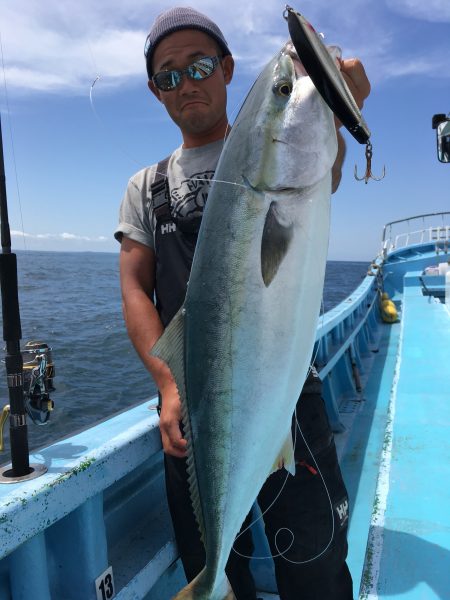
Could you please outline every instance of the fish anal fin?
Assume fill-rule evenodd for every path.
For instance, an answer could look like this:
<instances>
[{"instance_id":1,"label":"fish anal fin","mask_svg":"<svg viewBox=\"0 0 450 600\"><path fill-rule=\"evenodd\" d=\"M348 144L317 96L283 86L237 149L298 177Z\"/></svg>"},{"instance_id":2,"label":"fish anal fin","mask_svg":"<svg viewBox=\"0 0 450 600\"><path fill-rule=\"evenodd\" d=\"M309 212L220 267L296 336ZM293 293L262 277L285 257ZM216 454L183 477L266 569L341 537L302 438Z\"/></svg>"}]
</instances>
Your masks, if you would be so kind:
<instances>
[{"instance_id":1,"label":"fish anal fin","mask_svg":"<svg viewBox=\"0 0 450 600\"><path fill-rule=\"evenodd\" d=\"M261 247L261 271L263 280L266 287L270 285L274 278L289 248L293 235L293 227L292 223L283 223L277 212L277 202L272 202L267 212L262 236Z\"/></svg>"},{"instance_id":2,"label":"fish anal fin","mask_svg":"<svg viewBox=\"0 0 450 600\"><path fill-rule=\"evenodd\" d=\"M275 461L272 467L270 474L282 468L284 468L294 476L296 471L295 462L294 450L291 431L289 430L288 434L285 440L280 452Z\"/></svg>"},{"instance_id":3,"label":"fish anal fin","mask_svg":"<svg viewBox=\"0 0 450 600\"><path fill-rule=\"evenodd\" d=\"M168 365L175 381L180 398L181 406L181 419L183 424L184 436L187 442L187 466L188 480L192 504L199 528L202 541L205 541L205 530L196 473L195 462L193 451L191 427L186 393L185 374L185 351L184 344L185 310L182 306L167 326L162 335L150 351L150 355L161 359Z\"/></svg>"}]
</instances>

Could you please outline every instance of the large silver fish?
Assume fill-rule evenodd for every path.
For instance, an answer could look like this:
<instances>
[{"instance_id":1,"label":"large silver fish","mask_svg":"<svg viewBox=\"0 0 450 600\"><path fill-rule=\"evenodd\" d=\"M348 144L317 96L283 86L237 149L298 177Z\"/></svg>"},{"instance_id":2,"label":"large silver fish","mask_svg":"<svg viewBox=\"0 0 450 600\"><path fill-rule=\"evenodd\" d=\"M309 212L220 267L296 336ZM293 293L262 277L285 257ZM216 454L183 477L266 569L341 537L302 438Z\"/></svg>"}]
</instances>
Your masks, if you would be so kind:
<instances>
[{"instance_id":1,"label":"large silver fish","mask_svg":"<svg viewBox=\"0 0 450 600\"><path fill-rule=\"evenodd\" d=\"M236 535L269 473L283 466L295 473L290 427L292 415L310 363L320 309L328 244L332 167L338 149L333 116L306 75L290 43L265 68L248 95L224 147L205 211L184 304L152 351L169 365L176 381L183 406L183 420L188 446L188 459L192 500L206 550L206 567L197 578L176 596L177 600L224 600L228 587L224 569Z\"/></svg>"}]
</instances>

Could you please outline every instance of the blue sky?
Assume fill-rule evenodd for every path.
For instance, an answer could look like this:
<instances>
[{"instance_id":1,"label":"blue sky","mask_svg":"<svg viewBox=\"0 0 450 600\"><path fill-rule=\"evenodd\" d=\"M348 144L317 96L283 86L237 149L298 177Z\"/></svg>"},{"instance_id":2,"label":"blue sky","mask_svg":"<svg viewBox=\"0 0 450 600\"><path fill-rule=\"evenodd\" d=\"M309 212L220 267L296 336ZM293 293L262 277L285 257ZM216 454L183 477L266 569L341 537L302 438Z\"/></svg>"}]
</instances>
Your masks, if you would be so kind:
<instances>
[{"instance_id":1,"label":"blue sky","mask_svg":"<svg viewBox=\"0 0 450 600\"><path fill-rule=\"evenodd\" d=\"M179 132L147 90L143 50L147 31L154 17L173 4L159 1L76 0L17 0L0 4L0 22L7 89L0 71L0 96L10 218L14 249L118 251L112 234L117 221L118 208L129 176L139 169L162 158L181 143ZM357 183L353 177L354 164L364 167L364 149L347 134L348 149L342 184L332 200L332 222L329 258L340 260L371 260L378 251L382 227L386 222L421 213L450 210L450 166L437 162L432 114L450 112L450 0L307 0L295 5L325 36L326 43L341 45L344 57L357 56L364 62L373 90L362 111L372 132L374 173L380 173L385 163L387 174L383 182ZM185 4L207 13L221 26L237 62L236 75L229 89L229 114L231 118L260 70L287 38L287 26L282 17L284 3L272 0L191 1ZM100 78L93 89L93 110L90 101L90 86L99 74Z\"/></svg>"}]
</instances>

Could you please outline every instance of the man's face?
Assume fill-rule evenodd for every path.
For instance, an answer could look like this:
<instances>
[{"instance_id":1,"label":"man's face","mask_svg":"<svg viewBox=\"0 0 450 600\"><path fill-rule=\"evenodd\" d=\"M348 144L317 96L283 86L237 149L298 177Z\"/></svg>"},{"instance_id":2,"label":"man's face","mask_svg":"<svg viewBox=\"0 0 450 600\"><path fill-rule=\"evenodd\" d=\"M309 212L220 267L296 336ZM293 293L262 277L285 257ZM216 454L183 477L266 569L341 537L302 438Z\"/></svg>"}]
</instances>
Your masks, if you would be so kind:
<instances>
[{"instance_id":1,"label":"man's face","mask_svg":"<svg viewBox=\"0 0 450 600\"><path fill-rule=\"evenodd\" d=\"M152 81L149 81L149 88L164 105L171 118L180 128L183 134L190 136L204 136L215 129L226 117L226 85L231 81L234 63L230 56L225 56L211 76L203 80L192 80L184 74L181 83L174 90L162 91L156 88ZM217 56L219 51L215 41L205 33L195 30L182 30L166 36L158 45L153 57L153 74L163 70L183 69L198 59L205 56Z\"/></svg>"}]
</instances>

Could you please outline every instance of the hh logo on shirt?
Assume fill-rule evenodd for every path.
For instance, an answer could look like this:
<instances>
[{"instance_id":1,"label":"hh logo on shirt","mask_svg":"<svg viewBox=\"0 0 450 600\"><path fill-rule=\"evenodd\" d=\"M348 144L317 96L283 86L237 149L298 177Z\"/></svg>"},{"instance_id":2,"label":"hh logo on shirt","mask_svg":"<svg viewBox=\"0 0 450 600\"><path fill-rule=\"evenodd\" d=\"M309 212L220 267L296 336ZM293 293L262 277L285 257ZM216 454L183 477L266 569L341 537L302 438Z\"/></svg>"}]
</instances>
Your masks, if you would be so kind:
<instances>
[{"instance_id":1,"label":"hh logo on shirt","mask_svg":"<svg viewBox=\"0 0 450 600\"><path fill-rule=\"evenodd\" d=\"M161 234L164 235L170 233L172 233L176 231L176 224L173 222L169 222L171 223L166 223L161 225Z\"/></svg>"}]
</instances>

